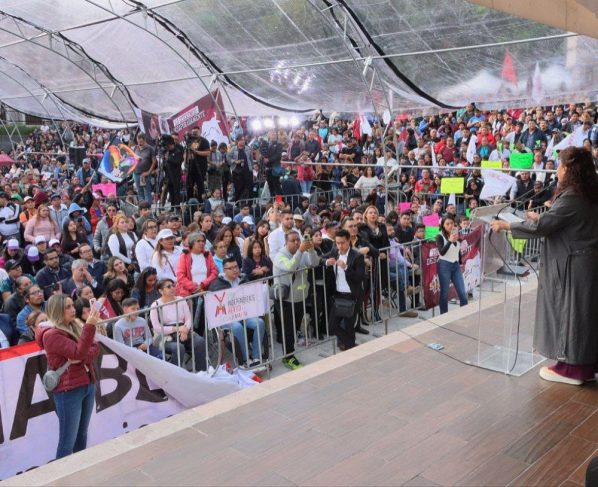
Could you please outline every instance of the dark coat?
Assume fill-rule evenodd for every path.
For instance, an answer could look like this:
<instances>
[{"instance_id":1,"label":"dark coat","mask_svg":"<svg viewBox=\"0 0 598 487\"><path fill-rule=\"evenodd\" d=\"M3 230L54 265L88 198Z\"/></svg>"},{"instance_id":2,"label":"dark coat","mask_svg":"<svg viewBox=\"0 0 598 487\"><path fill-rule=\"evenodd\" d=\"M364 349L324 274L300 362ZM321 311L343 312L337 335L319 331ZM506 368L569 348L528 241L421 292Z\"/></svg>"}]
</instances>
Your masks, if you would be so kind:
<instances>
[{"instance_id":1,"label":"dark coat","mask_svg":"<svg viewBox=\"0 0 598 487\"><path fill-rule=\"evenodd\" d=\"M534 346L539 353L548 358L560 360L573 365L598 364L598 327L596 323L596 299L598 292L598 205L592 205L571 191L566 191L557 197L549 211L541 215L537 222L528 221L511 225L512 237L519 238L545 237L541 256L536 311Z\"/></svg>"},{"instance_id":2,"label":"dark coat","mask_svg":"<svg viewBox=\"0 0 598 487\"><path fill-rule=\"evenodd\" d=\"M361 301L364 297L364 282L367 276L365 269L365 263L363 255L353 248L350 247L347 259L347 266L345 270L345 277L349 286L352 295L355 297L356 301ZM327 254L321 256L321 261L324 265L327 258L333 258L338 259L339 255L339 250L335 245L332 250Z\"/></svg>"}]
</instances>

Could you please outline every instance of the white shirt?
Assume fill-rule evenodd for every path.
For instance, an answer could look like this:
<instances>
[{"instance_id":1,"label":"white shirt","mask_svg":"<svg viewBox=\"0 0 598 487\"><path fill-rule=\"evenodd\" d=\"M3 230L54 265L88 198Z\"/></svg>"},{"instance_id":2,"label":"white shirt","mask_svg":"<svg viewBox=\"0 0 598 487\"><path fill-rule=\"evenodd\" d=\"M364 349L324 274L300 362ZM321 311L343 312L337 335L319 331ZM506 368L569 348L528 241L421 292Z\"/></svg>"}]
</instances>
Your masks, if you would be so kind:
<instances>
[{"instance_id":1,"label":"white shirt","mask_svg":"<svg viewBox=\"0 0 598 487\"><path fill-rule=\"evenodd\" d=\"M151 262L151 266L157 270L157 275L158 279L164 279L168 278L176 282L176 269L182 252L181 248L175 246L173 252L169 252L163 251L164 258L161 262L157 253L152 254Z\"/></svg>"},{"instance_id":2,"label":"white shirt","mask_svg":"<svg viewBox=\"0 0 598 487\"><path fill-rule=\"evenodd\" d=\"M135 249L135 254L141 271L151 266L151 260L157 241L153 239L148 239L144 237L137 242Z\"/></svg>"},{"instance_id":3,"label":"white shirt","mask_svg":"<svg viewBox=\"0 0 598 487\"><path fill-rule=\"evenodd\" d=\"M207 268L205 256L202 254L195 254L191 253L192 260L192 264L191 268L192 278L193 282L199 284L203 282L207 277Z\"/></svg>"},{"instance_id":4,"label":"white shirt","mask_svg":"<svg viewBox=\"0 0 598 487\"><path fill-rule=\"evenodd\" d=\"M341 266L335 265L336 277L336 288L337 292L344 293L351 293L351 290L346 279L345 269L340 267ZM337 261L343 261L346 265L348 258L348 250L345 255L339 254Z\"/></svg>"},{"instance_id":5,"label":"white shirt","mask_svg":"<svg viewBox=\"0 0 598 487\"><path fill-rule=\"evenodd\" d=\"M120 233L124 241L126 250L126 255L121 254L120 249L120 244L117 236L114 232L108 239L108 246L110 250L111 255L119 258L128 265L132 262L131 257L131 251L135 243L128 233Z\"/></svg>"}]
</instances>

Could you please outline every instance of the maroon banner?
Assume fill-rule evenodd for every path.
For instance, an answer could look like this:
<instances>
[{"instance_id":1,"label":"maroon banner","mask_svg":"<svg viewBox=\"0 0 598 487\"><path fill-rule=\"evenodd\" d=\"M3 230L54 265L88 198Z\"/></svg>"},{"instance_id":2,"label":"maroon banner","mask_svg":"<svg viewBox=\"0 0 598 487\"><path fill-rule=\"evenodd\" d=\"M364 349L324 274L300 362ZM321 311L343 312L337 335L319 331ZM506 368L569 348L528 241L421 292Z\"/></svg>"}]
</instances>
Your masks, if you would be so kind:
<instances>
[{"instance_id":1,"label":"maroon banner","mask_svg":"<svg viewBox=\"0 0 598 487\"><path fill-rule=\"evenodd\" d=\"M179 141L183 140L185 133L195 127L199 127L203 137L210 141L215 141L219 144L222 142L229 144L228 131L226 120L223 119L224 109L222 97L218 89L210 95L207 95L183 109L168 119L168 123L170 132L178 134Z\"/></svg>"},{"instance_id":2,"label":"maroon banner","mask_svg":"<svg viewBox=\"0 0 598 487\"><path fill-rule=\"evenodd\" d=\"M480 245L484 226L479 226L469 234L463 237L460 250L462 258L461 270L462 270L467 292L472 292L475 287L480 284L481 274L481 262ZM435 307L439 305L440 293L440 285L437 270L437 263L439 255L437 246L433 240L422 243L421 257L422 263L422 282L424 299L424 303L427 309ZM451 282L449 290L449 299L453 299L457 298L457 294Z\"/></svg>"}]
</instances>

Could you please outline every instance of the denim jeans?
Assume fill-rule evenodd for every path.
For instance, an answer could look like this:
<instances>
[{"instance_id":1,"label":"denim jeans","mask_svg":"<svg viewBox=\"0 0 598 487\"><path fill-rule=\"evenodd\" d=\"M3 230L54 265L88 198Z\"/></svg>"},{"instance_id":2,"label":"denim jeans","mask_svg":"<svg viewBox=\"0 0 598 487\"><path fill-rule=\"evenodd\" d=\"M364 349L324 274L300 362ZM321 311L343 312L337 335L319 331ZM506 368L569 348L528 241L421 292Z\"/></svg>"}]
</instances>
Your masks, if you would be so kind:
<instances>
[{"instance_id":1,"label":"denim jeans","mask_svg":"<svg viewBox=\"0 0 598 487\"><path fill-rule=\"evenodd\" d=\"M407 269L406 269L405 265L398 265L394 266L390 265L390 282L391 288L396 288L397 282L398 279L398 287L397 291L399 302L399 312L403 312L406 311L406 307L405 286Z\"/></svg>"},{"instance_id":2,"label":"denim jeans","mask_svg":"<svg viewBox=\"0 0 598 487\"><path fill-rule=\"evenodd\" d=\"M56 460L71 454L85 449L87 444L87 433L89 424L94 407L95 397L95 384L88 384L69 391L53 393L55 408L59 421L59 439L56 456Z\"/></svg>"},{"instance_id":3,"label":"denim jeans","mask_svg":"<svg viewBox=\"0 0 598 487\"><path fill-rule=\"evenodd\" d=\"M141 185L141 174L134 173L134 182L136 190L137 191L139 200L144 200L151 204L152 202L152 190L151 177L145 177L145 185Z\"/></svg>"},{"instance_id":4,"label":"denim jeans","mask_svg":"<svg viewBox=\"0 0 598 487\"><path fill-rule=\"evenodd\" d=\"M261 360L260 352L263 351L263 339L265 332L265 326L264 321L260 318L253 318L245 320L246 328L253 330L252 345L252 351L251 355L253 360ZM242 322L235 322L224 326L232 330L233 335L239 344L243 359L245 363L248 359L248 353L246 345L244 326Z\"/></svg>"},{"instance_id":5,"label":"denim jeans","mask_svg":"<svg viewBox=\"0 0 598 487\"><path fill-rule=\"evenodd\" d=\"M448 312L448 295L450 282L452 281L457 292L460 302L460 306L464 306L468 304L467 293L466 291L462 273L458 262L453 262L453 263L440 259L439 258L437 267L440 286L440 313L442 314Z\"/></svg>"},{"instance_id":6,"label":"denim jeans","mask_svg":"<svg viewBox=\"0 0 598 487\"><path fill-rule=\"evenodd\" d=\"M312 180L308 181L300 181L300 185L303 193L310 193L313 182Z\"/></svg>"}]
</instances>

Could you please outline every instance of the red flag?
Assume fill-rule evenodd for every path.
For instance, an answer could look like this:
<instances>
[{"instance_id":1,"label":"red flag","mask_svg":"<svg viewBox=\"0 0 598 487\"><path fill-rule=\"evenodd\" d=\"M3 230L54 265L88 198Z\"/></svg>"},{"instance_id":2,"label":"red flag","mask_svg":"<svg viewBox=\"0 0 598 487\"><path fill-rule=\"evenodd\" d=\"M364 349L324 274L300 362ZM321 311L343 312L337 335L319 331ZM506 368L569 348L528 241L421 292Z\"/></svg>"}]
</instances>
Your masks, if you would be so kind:
<instances>
[{"instance_id":1,"label":"red flag","mask_svg":"<svg viewBox=\"0 0 598 487\"><path fill-rule=\"evenodd\" d=\"M356 114L355 117L353 124L353 135L358 141L361 137L360 126L360 118L359 114Z\"/></svg>"},{"instance_id":2,"label":"red flag","mask_svg":"<svg viewBox=\"0 0 598 487\"><path fill-rule=\"evenodd\" d=\"M517 77L515 69L511 55L508 49L506 49L505 55L502 68L501 77L505 80L509 81L513 84L517 84Z\"/></svg>"}]
</instances>

